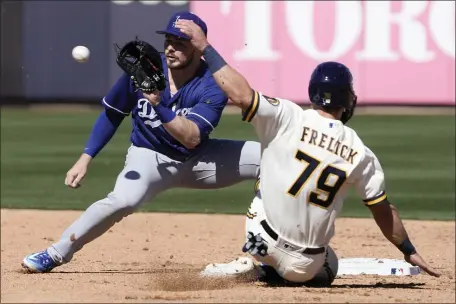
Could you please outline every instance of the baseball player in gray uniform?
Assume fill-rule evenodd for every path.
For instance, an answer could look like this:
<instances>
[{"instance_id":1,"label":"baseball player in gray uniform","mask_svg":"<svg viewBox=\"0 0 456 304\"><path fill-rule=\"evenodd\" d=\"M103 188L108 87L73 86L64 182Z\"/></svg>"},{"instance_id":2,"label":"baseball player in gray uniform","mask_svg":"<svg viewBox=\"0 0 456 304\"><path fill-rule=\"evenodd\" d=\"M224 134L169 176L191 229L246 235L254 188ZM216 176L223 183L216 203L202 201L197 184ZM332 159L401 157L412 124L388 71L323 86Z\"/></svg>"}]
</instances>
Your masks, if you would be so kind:
<instances>
[{"instance_id":1,"label":"baseball player in gray uniform","mask_svg":"<svg viewBox=\"0 0 456 304\"><path fill-rule=\"evenodd\" d=\"M64 231L60 239L45 250L28 255L22 260L22 266L32 272L48 272L60 265L70 262L74 254L83 248L83 246L100 236L125 217L131 214L142 204L153 199L156 195L168 189L179 187L198 189L213 189L227 187L246 180L256 180L259 174L260 159L261 151L259 142L213 139L208 136L216 128L228 99L218 86L206 64L201 58L202 53L193 47L188 37L175 27L176 21L184 19L198 23L207 35L207 25L197 16L189 12L180 12L171 17L166 30L157 32L165 35L165 51L161 59L164 72L167 82L165 91L148 94L136 90L132 79L123 73L102 101L104 108L94 126L83 153L67 174L65 183L68 187L77 188L84 177L92 160L110 140L125 117L131 114L132 122L131 145L127 153L125 166L118 176L113 190L104 198L94 203Z\"/></svg>"}]
</instances>

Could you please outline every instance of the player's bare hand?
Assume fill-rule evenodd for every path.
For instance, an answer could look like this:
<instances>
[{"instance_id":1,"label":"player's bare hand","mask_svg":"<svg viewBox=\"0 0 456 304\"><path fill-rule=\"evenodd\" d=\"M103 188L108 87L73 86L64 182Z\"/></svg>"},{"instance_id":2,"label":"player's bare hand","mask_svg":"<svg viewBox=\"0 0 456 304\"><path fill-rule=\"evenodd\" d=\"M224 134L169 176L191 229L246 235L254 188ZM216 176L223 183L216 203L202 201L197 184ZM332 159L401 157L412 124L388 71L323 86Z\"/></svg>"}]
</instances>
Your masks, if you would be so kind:
<instances>
[{"instance_id":1,"label":"player's bare hand","mask_svg":"<svg viewBox=\"0 0 456 304\"><path fill-rule=\"evenodd\" d=\"M430 275L436 277L440 277L441 274L426 263L422 257L417 253L407 256L403 256L406 261L414 266L417 266Z\"/></svg>"},{"instance_id":2,"label":"player's bare hand","mask_svg":"<svg viewBox=\"0 0 456 304\"><path fill-rule=\"evenodd\" d=\"M153 92L149 93L151 94L145 93L143 91L143 96L154 106L159 104L160 100L160 93L159 91L155 91Z\"/></svg>"},{"instance_id":3,"label":"player's bare hand","mask_svg":"<svg viewBox=\"0 0 456 304\"><path fill-rule=\"evenodd\" d=\"M175 27L179 29L183 33L190 37L192 45L197 49L201 51L202 52L209 44L205 35L200 26L197 25L197 24L190 20L181 19L176 22Z\"/></svg>"},{"instance_id":4,"label":"player's bare hand","mask_svg":"<svg viewBox=\"0 0 456 304\"><path fill-rule=\"evenodd\" d=\"M67 173L66 176L65 181L65 185L71 188L78 188L80 187L80 183L85 176L87 172L88 166L91 160L90 156L86 154L83 154L80 158Z\"/></svg>"}]
</instances>

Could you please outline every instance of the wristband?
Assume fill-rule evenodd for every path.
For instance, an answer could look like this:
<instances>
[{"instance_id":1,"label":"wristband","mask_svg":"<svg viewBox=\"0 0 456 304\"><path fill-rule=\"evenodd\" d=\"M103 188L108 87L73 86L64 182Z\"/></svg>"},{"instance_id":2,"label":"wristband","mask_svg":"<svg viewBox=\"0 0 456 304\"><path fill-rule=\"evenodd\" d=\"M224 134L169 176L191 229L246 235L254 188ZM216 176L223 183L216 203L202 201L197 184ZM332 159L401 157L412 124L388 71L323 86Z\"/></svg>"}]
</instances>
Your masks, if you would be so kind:
<instances>
[{"instance_id":1,"label":"wristband","mask_svg":"<svg viewBox=\"0 0 456 304\"><path fill-rule=\"evenodd\" d=\"M170 109L165 107L160 104L153 106L153 108L158 116L162 123L167 123L173 120L176 116L175 112L174 112Z\"/></svg>"},{"instance_id":2,"label":"wristband","mask_svg":"<svg viewBox=\"0 0 456 304\"><path fill-rule=\"evenodd\" d=\"M209 45L204 49L203 54L203 56L206 62L211 73L215 73L227 64L221 55L210 45Z\"/></svg>"},{"instance_id":3,"label":"wristband","mask_svg":"<svg viewBox=\"0 0 456 304\"><path fill-rule=\"evenodd\" d=\"M415 247L413 245L409 239L408 237L406 240L405 240L399 245L397 247L403 254L409 256L407 255L411 255L415 253L416 253Z\"/></svg>"}]
</instances>

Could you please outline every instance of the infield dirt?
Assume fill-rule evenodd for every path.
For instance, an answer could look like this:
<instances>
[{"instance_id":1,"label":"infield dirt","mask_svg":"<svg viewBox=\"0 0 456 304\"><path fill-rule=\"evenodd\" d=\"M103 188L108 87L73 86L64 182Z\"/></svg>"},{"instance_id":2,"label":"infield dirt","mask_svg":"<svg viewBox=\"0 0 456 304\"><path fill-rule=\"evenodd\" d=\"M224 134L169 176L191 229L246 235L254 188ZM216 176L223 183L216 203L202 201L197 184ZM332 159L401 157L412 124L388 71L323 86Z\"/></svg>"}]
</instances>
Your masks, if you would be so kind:
<instances>
[{"instance_id":1,"label":"infield dirt","mask_svg":"<svg viewBox=\"0 0 456 304\"><path fill-rule=\"evenodd\" d=\"M197 274L205 265L215 262L227 262L241 255L244 227L244 216L187 214L141 213L133 214L114 226L111 230L79 251L72 262L57 268L47 274L25 274L20 267L21 260L26 254L43 249L59 238L63 231L81 212L71 211L1 210L1 302L203 302L340 302L344 303L353 302L433 303L455 302L455 222L405 221L406 228L422 256L432 265L442 272L442 278L433 278L424 274L410 277L376 276L365 276L336 278L332 288L314 288L270 287L260 283L200 279ZM402 258L398 250L387 242L372 219L343 219L336 220L336 235L331 244L340 258L355 257Z\"/></svg>"}]
</instances>

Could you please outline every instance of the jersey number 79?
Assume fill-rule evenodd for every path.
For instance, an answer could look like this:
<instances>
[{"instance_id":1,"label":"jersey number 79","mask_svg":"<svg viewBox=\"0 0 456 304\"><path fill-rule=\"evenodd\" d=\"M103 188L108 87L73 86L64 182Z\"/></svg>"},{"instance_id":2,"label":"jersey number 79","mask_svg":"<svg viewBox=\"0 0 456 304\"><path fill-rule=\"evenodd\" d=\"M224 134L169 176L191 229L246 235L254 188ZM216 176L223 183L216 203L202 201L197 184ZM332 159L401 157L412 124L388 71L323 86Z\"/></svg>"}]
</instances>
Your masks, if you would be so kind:
<instances>
[{"instance_id":1,"label":"jersey number 79","mask_svg":"<svg viewBox=\"0 0 456 304\"><path fill-rule=\"evenodd\" d=\"M315 190L309 192L308 202L325 209L331 205L338 191L347 178L346 172L330 165L327 165L324 169L320 171ZM307 163L306 167L301 174L287 192L290 196L296 197L301 191L308 179L315 171L321 162L300 150L297 150L295 157L298 161ZM330 176L336 177L330 185L329 180ZM323 199L319 198L319 194L326 194L326 198Z\"/></svg>"}]
</instances>

